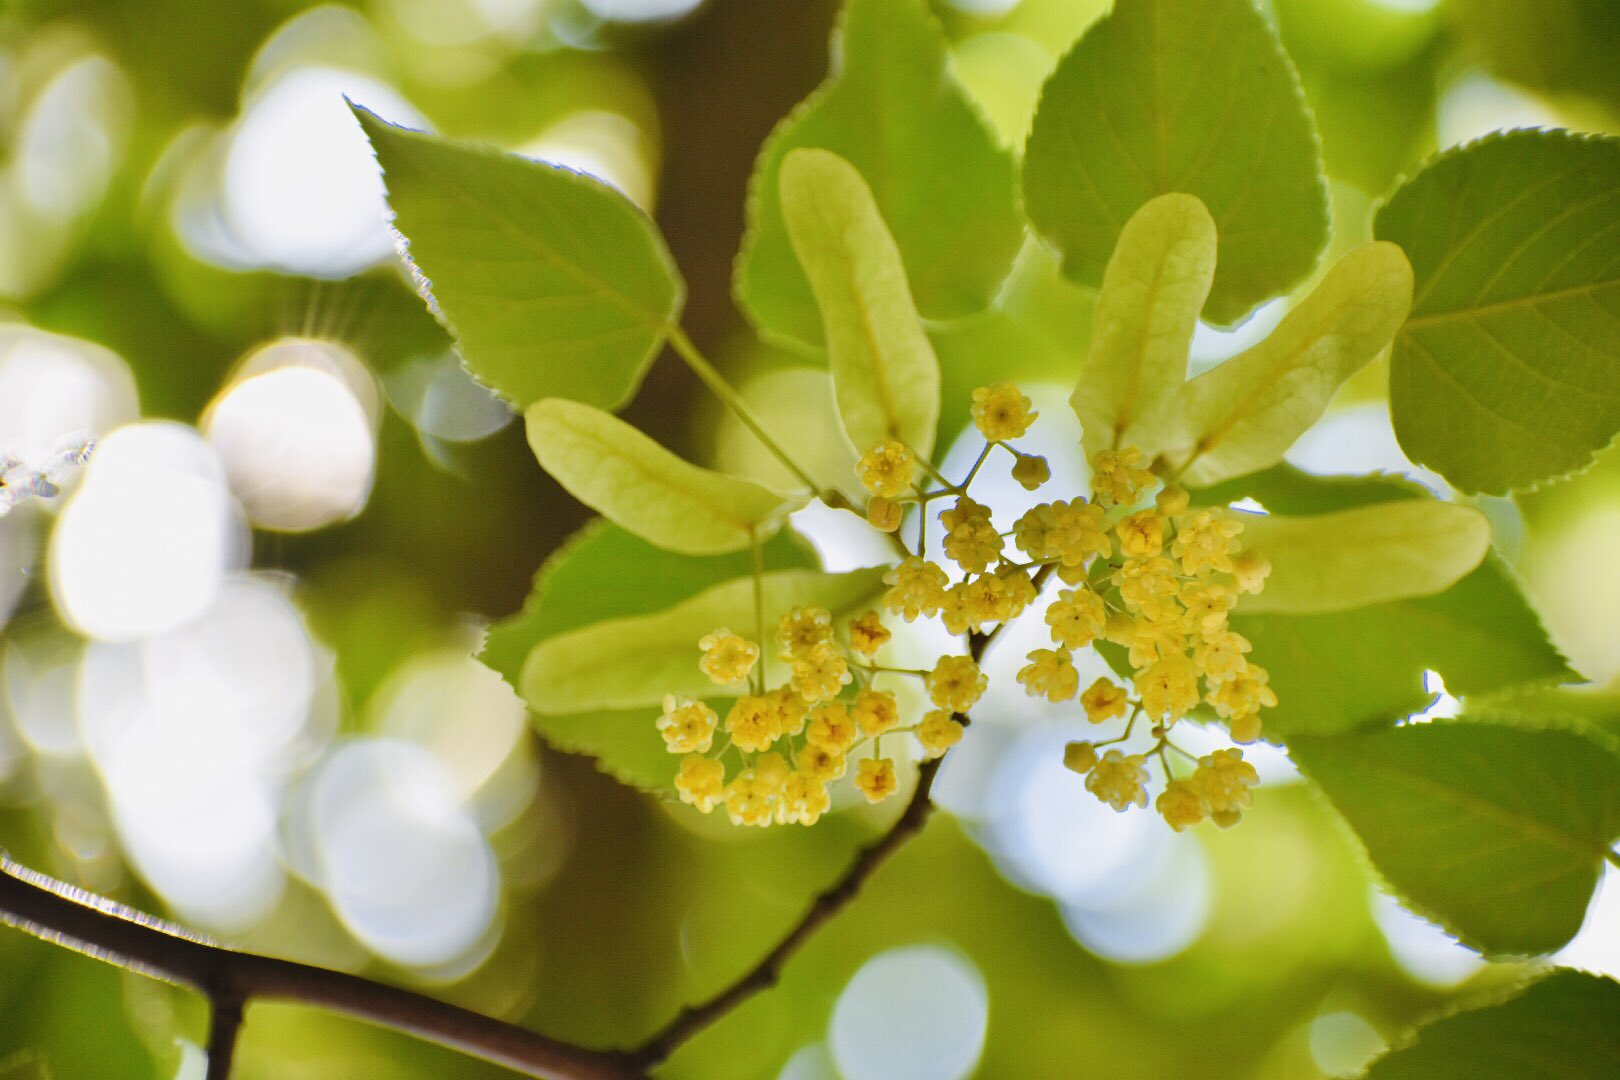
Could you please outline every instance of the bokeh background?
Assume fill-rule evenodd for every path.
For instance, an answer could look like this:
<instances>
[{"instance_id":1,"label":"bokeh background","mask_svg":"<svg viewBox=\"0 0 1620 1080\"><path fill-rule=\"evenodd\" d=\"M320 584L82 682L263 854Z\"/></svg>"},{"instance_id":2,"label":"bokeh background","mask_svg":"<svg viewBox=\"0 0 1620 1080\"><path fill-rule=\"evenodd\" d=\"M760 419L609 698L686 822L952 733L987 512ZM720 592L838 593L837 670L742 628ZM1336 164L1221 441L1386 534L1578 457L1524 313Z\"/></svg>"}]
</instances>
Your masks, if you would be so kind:
<instances>
[{"instance_id":1,"label":"bokeh background","mask_svg":"<svg viewBox=\"0 0 1620 1080\"><path fill-rule=\"evenodd\" d=\"M485 625L519 609L540 562L585 518L538 470L511 415L463 373L398 263L375 166L343 95L394 119L596 173L656 216L691 288L686 325L768 419L828 401L825 373L753 343L728 298L747 178L761 139L827 72L830 0L231 0L12 0L0 9L0 449L17 501L0 523L0 846L24 864L247 948L398 981L553 1034L602 1046L630 1042L752 961L882 819L851 813L813 831L747 836L637 795L532 738L516 696L473 659ZM754 1001L676 1058L667 1075L805 1080L1038 1076L1301 1078L1346 1076L1450 997L1518 978L1519 968L1485 963L1378 891L1343 832L1279 753L1260 754L1265 786L1243 829L1171 835L1150 814L1113 816L1060 767L1074 717L1020 697L1008 671L940 779L945 814L794 962L781 989ZM1340 249L1365 239L1375 200L1426 154L1502 127L1544 124L1620 132L1620 13L1602 0L1272 0L1322 129ZM188 994L9 931L0 931L0 1078L201 1078L206 1009ZM1560 646L1595 683L1620 677L1620 453L1577 480L1489 506L1500 538ZM1100 0L934 0L962 77L1003 139L1019 145L1045 73L1106 5ZM971 372L1021 371L1044 409L1037 432L1061 477L1080 469L1062 402L1084 344L1090 295L1052 279L1029 289L1019 309L937 336L943 362ZM504 1071L313 1010L255 1004L241 1045L239 1075L254 1077L496 1077ZM692 457L768 477L773 467L675 363L659 363L628 416ZM1374 364L1290 458L1314 472L1400 471L1441 486L1400 456ZM1559 960L1620 975L1620 884L1613 869L1582 933ZM1287 305L1277 301L1232 332L1200 331L1194 362L1212 364L1263 335ZM810 510L799 524L833 568L863 561L859 543ZM86 436L98 441L87 468L74 461ZM1435 712L1456 706L1435 680Z\"/></svg>"}]
</instances>

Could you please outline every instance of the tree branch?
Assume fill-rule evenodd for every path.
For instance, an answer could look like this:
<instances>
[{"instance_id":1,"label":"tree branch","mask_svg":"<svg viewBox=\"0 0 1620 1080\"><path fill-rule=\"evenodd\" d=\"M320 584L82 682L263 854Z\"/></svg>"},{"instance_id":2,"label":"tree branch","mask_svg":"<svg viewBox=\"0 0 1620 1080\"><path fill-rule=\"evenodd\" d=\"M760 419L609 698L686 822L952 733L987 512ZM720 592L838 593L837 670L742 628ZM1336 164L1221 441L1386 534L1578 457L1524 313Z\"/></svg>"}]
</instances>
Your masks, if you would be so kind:
<instances>
[{"instance_id":1,"label":"tree branch","mask_svg":"<svg viewBox=\"0 0 1620 1080\"><path fill-rule=\"evenodd\" d=\"M41 938L191 989L209 997L213 1010L208 1078L225 1077L244 1005L255 999L282 1000L317 1006L409 1033L533 1076L567 1080L645 1080L645 1071L627 1054L580 1047L416 993L349 974L219 947L136 912L26 869L0 854L0 920Z\"/></svg>"},{"instance_id":2,"label":"tree branch","mask_svg":"<svg viewBox=\"0 0 1620 1080\"><path fill-rule=\"evenodd\" d=\"M934 809L930 792L944 757L925 762L919 769L917 785L904 811L886 833L860 850L841 876L814 898L806 912L754 966L707 1000L686 1007L633 1051L630 1059L641 1068L650 1070L665 1061L684 1043L759 992L776 985L787 962L825 924L851 903L867 880L907 841L921 831ZM969 635L969 653L977 663L996 636L999 626L986 635L976 632ZM1046 578L1039 572L1035 579L1037 590ZM958 713L954 717L967 726L968 716Z\"/></svg>"}]
</instances>

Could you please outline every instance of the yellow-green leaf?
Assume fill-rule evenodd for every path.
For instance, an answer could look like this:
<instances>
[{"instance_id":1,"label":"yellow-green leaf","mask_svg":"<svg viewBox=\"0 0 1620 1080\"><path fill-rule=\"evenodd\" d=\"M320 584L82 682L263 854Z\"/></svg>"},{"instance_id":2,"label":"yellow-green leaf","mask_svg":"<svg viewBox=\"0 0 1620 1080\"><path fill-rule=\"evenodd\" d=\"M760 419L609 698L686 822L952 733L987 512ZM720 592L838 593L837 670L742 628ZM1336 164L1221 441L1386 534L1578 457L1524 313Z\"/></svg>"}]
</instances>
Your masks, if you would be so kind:
<instances>
[{"instance_id":1,"label":"yellow-green leaf","mask_svg":"<svg viewBox=\"0 0 1620 1080\"><path fill-rule=\"evenodd\" d=\"M684 461L629 424L591 406L554 397L535 403L526 412L528 440L542 466L579 500L639 537L668 550L691 555L719 554L747 547L756 535L766 535L803 502L742 479L705 469Z\"/></svg>"},{"instance_id":2,"label":"yellow-green leaf","mask_svg":"<svg viewBox=\"0 0 1620 1080\"><path fill-rule=\"evenodd\" d=\"M1243 599L1242 612L1303 614L1339 611L1444 591L1479 565L1489 548L1491 532L1487 518L1474 508L1428 499L1405 499L1304 517L1237 515L1244 521L1243 546L1267 556L1273 566L1262 593Z\"/></svg>"},{"instance_id":3,"label":"yellow-green leaf","mask_svg":"<svg viewBox=\"0 0 1620 1080\"><path fill-rule=\"evenodd\" d=\"M1215 223L1201 201L1193 195L1172 192L1147 201L1126 223L1107 266L1097 304L1089 352L1070 402L1083 428L1083 445L1088 460L1101 450L1133 445L1151 455L1160 450L1165 431L1164 407L1185 380L1189 347L1214 276L1217 244Z\"/></svg>"},{"instance_id":4,"label":"yellow-green leaf","mask_svg":"<svg viewBox=\"0 0 1620 1080\"><path fill-rule=\"evenodd\" d=\"M1278 463L1292 443L1321 417L1337 388L1389 344L1410 309L1413 277L1410 265L1398 245L1373 241L1347 253L1262 342L1186 384L1177 408L1187 466L1183 475L1187 482L1201 487Z\"/></svg>"},{"instance_id":5,"label":"yellow-green leaf","mask_svg":"<svg viewBox=\"0 0 1620 1080\"><path fill-rule=\"evenodd\" d=\"M799 149L787 154L780 171L780 197L788 234L821 310L838 405L844 427L857 451L864 453L885 440L897 439L925 458L932 450L939 409L940 376L937 360L916 312L899 252L865 180L848 161L824 149Z\"/></svg>"},{"instance_id":6,"label":"yellow-green leaf","mask_svg":"<svg viewBox=\"0 0 1620 1080\"><path fill-rule=\"evenodd\" d=\"M698 640L721 625L752 638L756 611L752 576L734 579L709 589L659 613L608 620L548 638L531 650L522 670L521 693L533 710L545 715L656 706L667 693L700 697L727 694L700 671ZM808 570L783 570L763 574L763 606L767 620L796 605L821 606L838 618L857 614L873 604L884 587L882 567L837 574ZM763 661L773 681L786 672L771 673L768 666L778 666L769 649Z\"/></svg>"}]
</instances>

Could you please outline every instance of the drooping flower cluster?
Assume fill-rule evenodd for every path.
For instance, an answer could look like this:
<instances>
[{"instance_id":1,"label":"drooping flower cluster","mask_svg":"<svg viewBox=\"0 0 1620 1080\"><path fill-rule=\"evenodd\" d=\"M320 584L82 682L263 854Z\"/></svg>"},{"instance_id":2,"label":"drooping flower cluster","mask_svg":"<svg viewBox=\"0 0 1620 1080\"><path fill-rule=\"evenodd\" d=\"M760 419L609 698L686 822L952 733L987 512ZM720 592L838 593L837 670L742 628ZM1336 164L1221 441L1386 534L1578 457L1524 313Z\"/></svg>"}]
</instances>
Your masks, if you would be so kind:
<instances>
[{"instance_id":1,"label":"drooping flower cluster","mask_svg":"<svg viewBox=\"0 0 1620 1080\"><path fill-rule=\"evenodd\" d=\"M780 616L774 643L786 682L766 690L764 646L720 627L700 640L700 667L721 692L738 693L723 717L705 702L670 696L657 723L669 751L684 755L675 783L682 799L705 812L723 804L734 824L813 823L832 805L828 785L846 775L851 755L859 758L852 784L870 802L880 802L898 788L894 760L881 752L882 737L910 733L928 758L938 758L962 738L966 715L987 687L976 657L999 628L1039 604L1051 644L1031 650L1017 678L1029 695L1054 703L1076 701L1092 724L1127 717L1124 735L1101 743L1071 742L1064 760L1097 798L1117 810L1149 805L1149 759L1158 758L1165 782L1153 805L1177 831L1206 820L1230 826L1251 803L1256 772L1235 747L1196 759L1170 740L1174 724L1198 710L1226 720L1237 743L1259 738L1262 709L1277 704L1265 670L1250 660L1251 643L1227 624L1241 595L1260 592L1270 568L1263 556L1241 548L1242 520L1223 509L1194 507L1187 490L1158 476L1135 448L1108 449L1095 455L1090 493L1031 505L1004 534L967 490L998 446L1013 456L1012 477L1031 492L1051 480L1046 460L1013 447L1037 417L1028 398L1008 383L975 390L971 416L987 444L963 483L949 484L898 441L883 442L861 458L855 471L867 492L866 519L906 553L885 577L884 611L908 622L932 617L973 645L966 655L943 655L931 669L898 671L875 662L892 633L875 610L844 623L822 608L796 608ZM920 676L934 709L915 719L903 718L895 694L872 685L878 673ZM1099 678L1083 687L1075 652L1100 645L1126 679ZM1145 715L1155 743L1142 753L1127 753L1123 745ZM954 571L928 558L927 535L934 521L943 532L937 544ZM918 524L915 548L897 535L911 509ZM1191 763L1179 777L1167 750Z\"/></svg>"}]
</instances>

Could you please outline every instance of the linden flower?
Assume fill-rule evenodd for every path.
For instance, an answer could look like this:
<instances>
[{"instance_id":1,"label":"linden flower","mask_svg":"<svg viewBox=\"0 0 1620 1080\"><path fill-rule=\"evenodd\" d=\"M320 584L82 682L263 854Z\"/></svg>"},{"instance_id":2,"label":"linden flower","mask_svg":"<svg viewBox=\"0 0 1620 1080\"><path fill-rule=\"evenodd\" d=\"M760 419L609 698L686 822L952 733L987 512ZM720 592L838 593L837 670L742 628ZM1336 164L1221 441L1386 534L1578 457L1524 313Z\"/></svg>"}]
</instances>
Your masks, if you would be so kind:
<instances>
[{"instance_id":1,"label":"linden flower","mask_svg":"<svg viewBox=\"0 0 1620 1080\"><path fill-rule=\"evenodd\" d=\"M945 656L940 658L933 670L926 676L925 683L934 706L958 713L966 713L977 701L987 687L988 680L970 656Z\"/></svg>"},{"instance_id":2,"label":"linden flower","mask_svg":"<svg viewBox=\"0 0 1620 1080\"><path fill-rule=\"evenodd\" d=\"M893 693L864 689L857 694L856 701L849 713L859 725L863 733L869 736L880 735L899 725L900 718L898 704Z\"/></svg>"},{"instance_id":3,"label":"linden flower","mask_svg":"<svg viewBox=\"0 0 1620 1080\"><path fill-rule=\"evenodd\" d=\"M868 611L855 619L849 626L851 648L858 654L869 659L874 659L878 652L891 638L892 634L883 624L877 611Z\"/></svg>"},{"instance_id":4,"label":"linden flower","mask_svg":"<svg viewBox=\"0 0 1620 1080\"><path fill-rule=\"evenodd\" d=\"M939 758L962 739L965 728L948 710L935 710L927 713L917 728L916 737L921 744L926 758L931 759Z\"/></svg>"},{"instance_id":5,"label":"linden flower","mask_svg":"<svg viewBox=\"0 0 1620 1080\"><path fill-rule=\"evenodd\" d=\"M1144 668L1163 658L1184 654L1187 647L1187 638L1183 626L1185 617L1177 617L1178 612L1156 619L1140 619L1136 621L1135 629L1128 646L1128 659L1133 668Z\"/></svg>"},{"instance_id":6,"label":"linden flower","mask_svg":"<svg viewBox=\"0 0 1620 1080\"><path fill-rule=\"evenodd\" d=\"M832 781L840 778L845 774L847 766L845 752L824 746L809 743L797 753L797 760L801 771L825 781Z\"/></svg>"},{"instance_id":7,"label":"linden flower","mask_svg":"<svg viewBox=\"0 0 1620 1080\"><path fill-rule=\"evenodd\" d=\"M1118 749L1111 749L1091 769L1084 784L1099 800L1109 805L1118 813L1132 805L1143 807L1147 805L1146 784L1148 776L1142 755L1122 755Z\"/></svg>"},{"instance_id":8,"label":"linden flower","mask_svg":"<svg viewBox=\"0 0 1620 1080\"><path fill-rule=\"evenodd\" d=\"M1163 548L1164 519L1152 510L1145 510L1121 519L1116 528L1122 552L1127 556L1144 557L1158 555Z\"/></svg>"},{"instance_id":9,"label":"linden flower","mask_svg":"<svg viewBox=\"0 0 1620 1080\"><path fill-rule=\"evenodd\" d=\"M1240 820L1242 812L1253 804L1253 794L1251 789L1260 779L1253 765L1243 760L1242 751L1235 749L1222 749L1200 759L1191 781L1208 809L1212 820L1221 827L1229 827Z\"/></svg>"},{"instance_id":10,"label":"linden flower","mask_svg":"<svg viewBox=\"0 0 1620 1080\"><path fill-rule=\"evenodd\" d=\"M657 726L670 753L705 753L710 750L718 719L717 713L704 703L688 698L678 698L674 695L665 695L663 701L663 714L657 719Z\"/></svg>"},{"instance_id":11,"label":"linden flower","mask_svg":"<svg viewBox=\"0 0 1620 1080\"><path fill-rule=\"evenodd\" d=\"M1011 470L1011 477L1027 491L1033 491L1051 479L1050 466L1044 456L1019 454Z\"/></svg>"},{"instance_id":12,"label":"linden flower","mask_svg":"<svg viewBox=\"0 0 1620 1080\"><path fill-rule=\"evenodd\" d=\"M753 752L768 749L781 734L778 710L767 697L747 695L737 699L728 713L725 722L725 729L731 737L733 744L745 751Z\"/></svg>"},{"instance_id":13,"label":"linden flower","mask_svg":"<svg viewBox=\"0 0 1620 1080\"><path fill-rule=\"evenodd\" d=\"M990 525L991 515L989 508L964 495L958 497L953 505L938 515L940 522L948 532L964 525Z\"/></svg>"},{"instance_id":14,"label":"linden flower","mask_svg":"<svg viewBox=\"0 0 1620 1080\"><path fill-rule=\"evenodd\" d=\"M999 621L1009 621L1017 617L1027 607L1037 599L1038 593L1033 581L1027 571L1013 566L1004 566L995 572L1001 583L1000 595L1002 599L1002 607L998 615Z\"/></svg>"},{"instance_id":15,"label":"linden flower","mask_svg":"<svg viewBox=\"0 0 1620 1080\"><path fill-rule=\"evenodd\" d=\"M1155 803L1155 807L1172 829L1178 832L1202 822L1206 814L1205 802L1197 785L1187 779L1177 779L1169 781Z\"/></svg>"},{"instance_id":16,"label":"linden flower","mask_svg":"<svg viewBox=\"0 0 1620 1080\"><path fill-rule=\"evenodd\" d=\"M845 705L837 702L829 702L816 707L804 735L811 746L819 747L842 755L855 743L858 734L856 722Z\"/></svg>"},{"instance_id":17,"label":"linden flower","mask_svg":"<svg viewBox=\"0 0 1620 1080\"><path fill-rule=\"evenodd\" d=\"M1178 484L1170 484L1161 489L1155 499L1155 504L1159 513L1168 518L1174 518L1185 512L1190 503L1190 494Z\"/></svg>"},{"instance_id":18,"label":"linden flower","mask_svg":"<svg viewBox=\"0 0 1620 1080\"><path fill-rule=\"evenodd\" d=\"M891 533L898 531L903 521L903 507L890 499L880 496L873 496L868 502L866 516L869 524L880 532Z\"/></svg>"},{"instance_id":19,"label":"linden flower","mask_svg":"<svg viewBox=\"0 0 1620 1080\"><path fill-rule=\"evenodd\" d=\"M1107 532L1104 508L1080 498L1051 504L1052 522L1047 539L1047 555L1057 556L1065 567L1080 567L1092 556L1110 557L1113 550L1112 541Z\"/></svg>"},{"instance_id":20,"label":"linden flower","mask_svg":"<svg viewBox=\"0 0 1620 1080\"><path fill-rule=\"evenodd\" d=\"M1251 643L1241 635L1231 630L1220 630L1208 636L1194 647L1193 659L1210 683L1219 683L1231 681L1246 673L1249 665L1245 656L1252 648Z\"/></svg>"},{"instance_id":21,"label":"linden flower","mask_svg":"<svg viewBox=\"0 0 1620 1080\"><path fill-rule=\"evenodd\" d=\"M789 687L783 686L770 691L763 695L775 715L775 726L780 734L797 735L803 730L808 706L804 699Z\"/></svg>"},{"instance_id":22,"label":"linden flower","mask_svg":"<svg viewBox=\"0 0 1620 1080\"><path fill-rule=\"evenodd\" d=\"M894 499L905 493L910 486L916 463L915 458L911 451L898 441L889 441L874 448L858 461L857 470L860 480L869 493L888 499Z\"/></svg>"},{"instance_id":23,"label":"linden flower","mask_svg":"<svg viewBox=\"0 0 1620 1080\"><path fill-rule=\"evenodd\" d=\"M835 697L852 679L845 657L832 642L823 642L793 660L793 686L806 702L814 703Z\"/></svg>"},{"instance_id":24,"label":"linden flower","mask_svg":"<svg viewBox=\"0 0 1620 1080\"><path fill-rule=\"evenodd\" d=\"M898 788L893 760L888 758L861 760L854 785L869 802L875 804L884 800Z\"/></svg>"},{"instance_id":25,"label":"linden flower","mask_svg":"<svg viewBox=\"0 0 1620 1080\"><path fill-rule=\"evenodd\" d=\"M1217 582L1200 581L1187 583L1181 590L1180 599L1194 628L1205 634L1210 634L1226 626L1228 613L1236 603L1236 596L1228 586Z\"/></svg>"},{"instance_id":26,"label":"linden flower","mask_svg":"<svg viewBox=\"0 0 1620 1080\"><path fill-rule=\"evenodd\" d=\"M702 671L715 683L724 685L739 682L747 678L760 654L760 650L755 644L722 626L701 639L698 644L704 654L699 664Z\"/></svg>"},{"instance_id":27,"label":"linden flower","mask_svg":"<svg viewBox=\"0 0 1620 1080\"><path fill-rule=\"evenodd\" d=\"M1073 698L1078 690L1078 673L1067 650L1053 649L1035 649L1028 654L1029 664L1019 671L1016 679L1026 687L1026 692L1031 696L1045 696L1049 702L1056 703Z\"/></svg>"},{"instance_id":28,"label":"linden flower","mask_svg":"<svg viewBox=\"0 0 1620 1080\"><path fill-rule=\"evenodd\" d=\"M1031 401L1009 382L1000 382L988 387L981 387L973 390L971 411L976 427L988 442L999 442L1022 437L1039 414L1031 410Z\"/></svg>"},{"instance_id":29,"label":"linden flower","mask_svg":"<svg viewBox=\"0 0 1620 1080\"><path fill-rule=\"evenodd\" d=\"M1253 743L1260 738L1262 727L1262 720L1258 712L1253 712L1231 719L1228 725L1230 736L1234 742L1245 744Z\"/></svg>"},{"instance_id":30,"label":"linden flower","mask_svg":"<svg viewBox=\"0 0 1620 1080\"><path fill-rule=\"evenodd\" d=\"M1247 665L1243 674L1217 685L1210 690L1207 699L1221 717L1229 719L1237 719L1258 712L1261 707L1275 707L1278 699L1268 685L1269 673L1263 668L1252 663Z\"/></svg>"},{"instance_id":31,"label":"linden flower","mask_svg":"<svg viewBox=\"0 0 1620 1080\"><path fill-rule=\"evenodd\" d=\"M1127 695L1124 689L1106 678L1098 678L1081 696L1080 701L1089 721L1094 724L1099 724L1113 718L1124 716L1128 710Z\"/></svg>"},{"instance_id":32,"label":"linden flower","mask_svg":"<svg viewBox=\"0 0 1620 1080\"><path fill-rule=\"evenodd\" d=\"M1244 527L1240 521L1218 517L1209 510L1200 510L1178 523L1179 531L1172 544L1172 554L1180 561L1183 572L1190 576L1201 576L1208 573L1230 573L1233 569L1231 555L1239 547L1235 539Z\"/></svg>"},{"instance_id":33,"label":"linden flower","mask_svg":"<svg viewBox=\"0 0 1620 1080\"><path fill-rule=\"evenodd\" d=\"M1196 706L1202 696L1198 684L1198 669L1185 655L1171 655L1158 660L1137 675L1135 683L1144 711L1153 718L1167 722L1174 722Z\"/></svg>"},{"instance_id":34,"label":"linden flower","mask_svg":"<svg viewBox=\"0 0 1620 1080\"><path fill-rule=\"evenodd\" d=\"M831 640L833 635L830 612L823 608L815 607L795 607L782 616L777 627L776 639L781 648L781 659L791 659L806 653L818 645Z\"/></svg>"},{"instance_id":35,"label":"linden flower","mask_svg":"<svg viewBox=\"0 0 1620 1080\"><path fill-rule=\"evenodd\" d=\"M950 529L943 541L944 554L964 570L973 573L983 572L990 564L1000 558L1004 540L990 522L965 521Z\"/></svg>"},{"instance_id":36,"label":"linden flower","mask_svg":"<svg viewBox=\"0 0 1620 1080\"><path fill-rule=\"evenodd\" d=\"M1098 762L1098 756L1094 745L1088 741L1076 741L1066 744L1064 754L1064 766L1079 775L1087 774Z\"/></svg>"},{"instance_id":37,"label":"linden flower","mask_svg":"<svg viewBox=\"0 0 1620 1080\"><path fill-rule=\"evenodd\" d=\"M768 795L774 796L780 793L782 787L792 770L786 758L781 753L767 753L760 756L754 764L753 769L755 780Z\"/></svg>"},{"instance_id":38,"label":"linden flower","mask_svg":"<svg viewBox=\"0 0 1620 1080\"><path fill-rule=\"evenodd\" d=\"M732 825L767 826L772 822L772 793L767 786L759 781L752 769L745 769L725 788L724 799Z\"/></svg>"},{"instance_id":39,"label":"linden flower","mask_svg":"<svg viewBox=\"0 0 1620 1080\"><path fill-rule=\"evenodd\" d=\"M1243 593L1256 594L1263 590L1265 581L1271 570L1271 564L1266 557L1256 552L1244 552L1232 560L1231 572L1238 591Z\"/></svg>"},{"instance_id":40,"label":"linden flower","mask_svg":"<svg viewBox=\"0 0 1620 1080\"><path fill-rule=\"evenodd\" d=\"M777 802L775 817L779 824L814 825L830 807L831 800L823 778L803 771L791 773L785 780Z\"/></svg>"},{"instance_id":41,"label":"linden flower","mask_svg":"<svg viewBox=\"0 0 1620 1080\"><path fill-rule=\"evenodd\" d=\"M1142 612L1151 618L1156 616L1164 609L1166 601L1172 600L1179 593L1180 583L1175 571L1175 564L1161 556L1127 559L1123 566L1112 575L1112 581L1119 588L1121 597L1132 610Z\"/></svg>"},{"instance_id":42,"label":"linden flower","mask_svg":"<svg viewBox=\"0 0 1620 1080\"><path fill-rule=\"evenodd\" d=\"M942 568L918 556L910 556L885 574L884 580L890 587L883 597L884 606L891 612L902 615L908 623L921 615L935 615L944 601L948 578Z\"/></svg>"},{"instance_id":43,"label":"linden flower","mask_svg":"<svg viewBox=\"0 0 1620 1080\"><path fill-rule=\"evenodd\" d=\"M1141 452L1135 448L1126 448L1116 451L1102 450L1094 458L1092 484L1094 494L1098 502L1106 506L1133 504L1153 481L1152 472L1136 467L1141 458Z\"/></svg>"},{"instance_id":44,"label":"linden flower","mask_svg":"<svg viewBox=\"0 0 1620 1080\"><path fill-rule=\"evenodd\" d=\"M1053 641L1069 649L1083 648L1102 635L1107 623L1107 611L1102 598L1088 589L1061 590L1057 600L1046 607L1045 618Z\"/></svg>"},{"instance_id":45,"label":"linden flower","mask_svg":"<svg viewBox=\"0 0 1620 1080\"><path fill-rule=\"evenodd\" d=\"M971 580L962 582L948 590L941 608L941 615L948 631L957 634L979 629L986 624L1002 620L1014 604L1008 582L995 573L984 573Z\"/></svg>"},{"instance_id":46,"label":"linden flower","mask_svg":"<svg viewBox=\"0 0 1620 1080\"><path fill-rule=\"evenodd\" d=\"M722 763L696 753L683 757L674 785L682 801L692 805L702 813L708 813L722 800L724 791L724 767Z\"/></svg>"}]
</instances>

